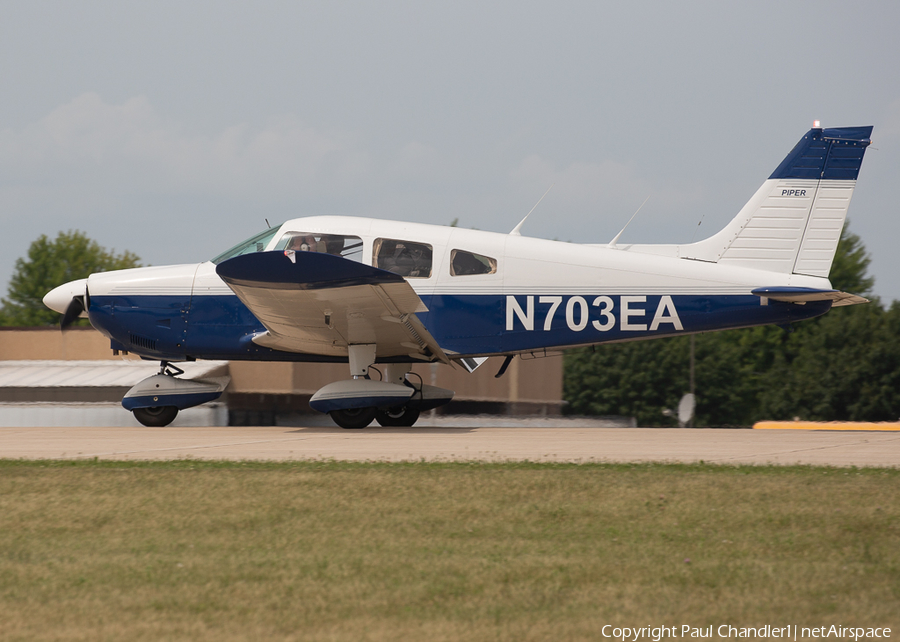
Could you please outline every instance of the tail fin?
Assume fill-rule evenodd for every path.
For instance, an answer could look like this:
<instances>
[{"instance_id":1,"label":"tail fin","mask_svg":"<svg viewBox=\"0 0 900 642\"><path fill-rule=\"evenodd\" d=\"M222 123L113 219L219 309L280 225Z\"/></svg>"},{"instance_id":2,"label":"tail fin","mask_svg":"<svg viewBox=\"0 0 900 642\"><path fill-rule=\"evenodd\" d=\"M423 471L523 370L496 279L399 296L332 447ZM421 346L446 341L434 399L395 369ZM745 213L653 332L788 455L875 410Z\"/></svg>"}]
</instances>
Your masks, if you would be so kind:
<instances>
[{"instance_id":1,"label":"tail fin","mask_svg":"<svg viewBox=\"0 0 900 642\"><path fill-rule=\"evenodd\" d=\"M871 126L809 130L739 213L723 230L708 239L683 247L680 254L686 258L723 263L773 272L828 277L866 147L870 144Z\"/></svg>"}]
</instances>

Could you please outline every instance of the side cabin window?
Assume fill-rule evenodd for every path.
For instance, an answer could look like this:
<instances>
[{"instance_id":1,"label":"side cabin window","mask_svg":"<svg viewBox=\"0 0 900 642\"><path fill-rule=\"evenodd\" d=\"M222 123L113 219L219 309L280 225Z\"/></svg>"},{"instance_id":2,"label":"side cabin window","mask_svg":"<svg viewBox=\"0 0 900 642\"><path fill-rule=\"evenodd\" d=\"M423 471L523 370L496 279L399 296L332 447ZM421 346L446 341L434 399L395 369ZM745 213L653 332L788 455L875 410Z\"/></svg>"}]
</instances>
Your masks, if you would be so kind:
<instances>
[{"instance_id":1,"label":"side cabin window","mask_svg":"<svg viewBox=\"0 0 900 642\"><path fill-rule=\"evenodd\" d=\"M454 249L451 253L450 268L450 274L453 276L493 274L497 272L497 260L489 257L458 249Z\"/></svg>"},{"instance_id":2,"label":"side cabin window","mask_svg":"<svg viewBox=\"0 0 900 642\"><path fill-rule=\"evenodd\" d=\"M361 262L363 243L361 237L331 234L311 233L295 231L288 231L279 241L275 249L280 250L288 249L298 251L303 251L325 253L343 257L350 260Z\"/></svg>"},{"instance_id":3,"label":"side cabin window","mask_svg":"<svg viewBox=\"0 0 900 642\"><path fill-rule=\"evenodd\" d=\"M373 247L374 262L375 266L402 276L412 278L429 278L432 272L433 252L432 246L428 244L394 239L384 239L380 238L375 240Z\"/></svg>"}]
</instances>

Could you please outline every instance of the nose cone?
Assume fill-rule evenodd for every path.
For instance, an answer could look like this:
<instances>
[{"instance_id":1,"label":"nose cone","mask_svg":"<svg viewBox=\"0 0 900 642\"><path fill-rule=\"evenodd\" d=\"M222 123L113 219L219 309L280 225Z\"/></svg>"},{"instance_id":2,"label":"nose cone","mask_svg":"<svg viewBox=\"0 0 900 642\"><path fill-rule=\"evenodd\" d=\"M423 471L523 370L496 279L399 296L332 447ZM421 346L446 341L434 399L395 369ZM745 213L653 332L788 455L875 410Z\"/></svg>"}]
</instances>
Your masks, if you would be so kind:
<instances>
[{"instance_id":1,"label":"nose cone","mask_svg":"<svg viewBox=\"0 0 900 642\"><path fill-rule=\"evenodd\" d=\"M79 279L59 286L47 293L43 299L44 305L60 314L64 314L73 298L77 296L84 296L86 288L87 279Z\"/></svg>"}]
</instances>

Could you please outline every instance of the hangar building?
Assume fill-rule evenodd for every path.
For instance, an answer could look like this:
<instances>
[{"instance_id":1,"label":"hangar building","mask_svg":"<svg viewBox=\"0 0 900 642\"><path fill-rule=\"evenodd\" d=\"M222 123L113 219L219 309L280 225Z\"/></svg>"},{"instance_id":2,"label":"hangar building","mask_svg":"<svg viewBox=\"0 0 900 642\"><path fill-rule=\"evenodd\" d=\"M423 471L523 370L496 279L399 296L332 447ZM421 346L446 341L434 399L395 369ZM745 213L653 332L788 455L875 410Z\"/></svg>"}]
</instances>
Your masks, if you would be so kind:
<instances>
[{"instance_id":1,"label":"hangar building","mask_svg":"<svg viewBox=\"0 0 900 642\"><path fill-rule=\"evenodd\" d=\"M107 339L91 327L74 327L62 332L54 328L0 328L0 426L59 425L138 425L129 412L120 407L121 398L132 385L158 371L158 362L144 361L133 355L113 355ZM327 383L348 378L347 364L202 361L180 365L188 378L228 377L230 381L220 401L181 412L174 425L270 425L326 419L309 409L308 400L314 392ZM425 383L457 391L453 402L435 411L442 414L489 414L559 416L562 406L562 360L559 356L536 359L514 359L503 378L495 379L503 358L491 358L473 373L439 364L423 364L413 367Z\"/></svg>"}]
</instances>

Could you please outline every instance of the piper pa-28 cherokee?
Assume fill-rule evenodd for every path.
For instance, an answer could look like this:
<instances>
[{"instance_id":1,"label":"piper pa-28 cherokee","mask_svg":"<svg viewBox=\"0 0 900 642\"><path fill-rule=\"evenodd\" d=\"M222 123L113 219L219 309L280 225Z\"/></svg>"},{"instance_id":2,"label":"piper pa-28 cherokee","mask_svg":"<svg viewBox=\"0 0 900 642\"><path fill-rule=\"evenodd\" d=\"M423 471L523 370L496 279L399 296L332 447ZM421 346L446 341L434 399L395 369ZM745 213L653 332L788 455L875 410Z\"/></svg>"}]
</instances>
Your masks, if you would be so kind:
<instances>
[{"instance_id":1,"label":"piper pa-28 cherokee","mask_svg":"<svg viewBox=\"0 0 900 642\"><path fill-rule=\"evenodd\" d=\"M382 425L413 426L421 411L450 402L454 392L425 384L410 369L414 363L438 362L473 370L489 356L506 355L499 377L514 356L541 356L564 348L770 324L784 325L821 315L834 306L867 302L860 296L833 290L828 276L872 127L816 128L809 130L725 229L704 240L686 245L617 245L584 245L522 237L517 228L508 234L360 218L325 216L295 219L260 233L209 261L199 264L140 268L100 273L60 286L46 295L43 303L63 315L62 328L81 315L111 340L111 348L161 362L160 373L134 386L121 402L144 425L165 426L183 409L219 398L222 384L176 378L183 372L170 363L200 359L348 362L351 378L324 386L311 397L310 407L329 414L343 428L362 428L375 419ZM381 373L380 381L370 378L370 368Z\"/></svg>"}]
</instances>

